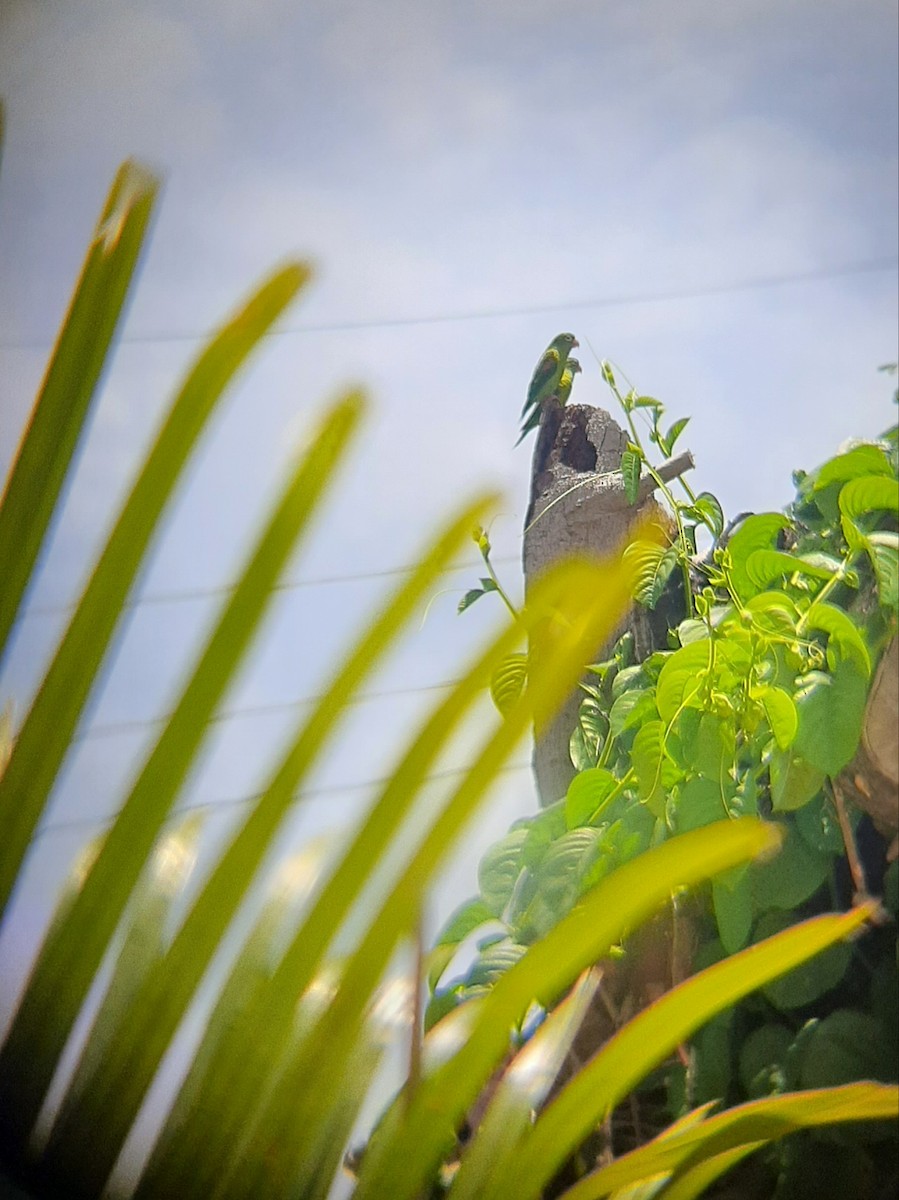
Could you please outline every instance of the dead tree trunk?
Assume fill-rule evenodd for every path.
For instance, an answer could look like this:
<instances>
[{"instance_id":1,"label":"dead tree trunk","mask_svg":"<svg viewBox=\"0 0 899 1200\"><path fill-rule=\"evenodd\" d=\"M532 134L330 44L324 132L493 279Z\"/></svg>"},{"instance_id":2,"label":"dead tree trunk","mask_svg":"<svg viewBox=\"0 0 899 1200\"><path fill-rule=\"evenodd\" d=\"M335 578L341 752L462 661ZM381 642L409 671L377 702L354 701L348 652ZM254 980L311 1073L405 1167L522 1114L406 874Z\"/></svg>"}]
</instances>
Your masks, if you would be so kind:
<instances>
[{"instance_id":1,"label":"dead tree trunk","mask_svg":"<svg viewBox=\"0 0 899 1200\"><path fill-rule=\"evenodd\" d=\"M656 484L648 476L641 481L640 496L636 507L628 502L619 468L628 437L607 411L590 406L572 405L562 407L554 398L547 401L533 456L530 501L525 524L523 559L526 592L551 563L573 553L604 557L620 546L631 526L640 518L651 517L668 527L670 519L651 496ZM534 743L533 766L540 801L543 807L563 797L575 772L569 756L569 739L575 727L582 694L579 689L571 695L555 719ZM633 627L640 659L646 644L646 628L641 616L628 617L618 633ZM662 478L671 479L693 465L692 457L687 453L661 469ZM596 660L604 647L597 647Z\"/></svg>"}]
</instances>

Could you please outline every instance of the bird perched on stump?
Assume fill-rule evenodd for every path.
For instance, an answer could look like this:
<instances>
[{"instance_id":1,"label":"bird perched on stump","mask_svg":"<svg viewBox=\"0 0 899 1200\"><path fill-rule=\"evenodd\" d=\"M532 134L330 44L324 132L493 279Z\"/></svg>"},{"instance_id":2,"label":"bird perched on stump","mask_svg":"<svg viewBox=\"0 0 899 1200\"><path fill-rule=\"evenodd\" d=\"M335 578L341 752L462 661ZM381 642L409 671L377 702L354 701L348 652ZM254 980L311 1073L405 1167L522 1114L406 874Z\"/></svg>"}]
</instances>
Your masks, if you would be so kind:
<instances>
[{"instance_id":1,"label":"bird perched on stump","mask_svg":"<svg viewBox=\"0 0 899 1200\"><path fill-rule=\"evenodd\" d=\"M540 425L546 401L554 397L563 408L570 396L574 375L581 372L580 362L575 357L569 357L564 367L561 378L554 393L535 407L523 425L520 436L516 445L533 429Z\"/></svg>"},{"instance_id":2,"label":"bird perched on stump","mask_svg":"<svg viewBox=\"0 0 899 1200\"><path fill-rule=\"evenodd\" d=\"M544 403L554 394L564 404L570 393L572 376L581 369L577 360L569 357L571 349L579 345L572 333L562 333L555 337L542 356L533 374L521 415L523 423L520 436L516 445L534 428L539 424ZM566 370L570 370L570 379L563 385Z\"/></svg>"}]
</instances>

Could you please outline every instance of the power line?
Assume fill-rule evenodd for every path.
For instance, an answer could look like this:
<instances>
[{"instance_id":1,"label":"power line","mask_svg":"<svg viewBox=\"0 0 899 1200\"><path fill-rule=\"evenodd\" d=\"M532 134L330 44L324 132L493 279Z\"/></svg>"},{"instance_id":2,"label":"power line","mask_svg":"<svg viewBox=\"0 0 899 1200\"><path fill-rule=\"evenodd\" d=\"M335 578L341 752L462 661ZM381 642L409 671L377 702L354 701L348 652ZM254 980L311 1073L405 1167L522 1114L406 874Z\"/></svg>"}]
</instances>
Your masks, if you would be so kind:
<instances>
[{"instance_id":1,"label":"power line","mask_svg":"<svg viewBox=\"0 0 899 1200\"><path fill-rule=\"evenodd\" d=\"M148 606L204 600L233 593L237 585L232 583L199 588L174 590L150 593L127 600L122 607L123 611ZM365 581L409 574L416 568L412 565L372 571L285 581L273 585L272 592L280 592ZM73 612L77 604L70 602L28 605L19 615L19 621L27 618L62 615ZM476 561L449 565L443 569L444 573L479 569ZM492 558L494 565L520 564L520 557L515 555Z\"/></svg>"},{"instance_id":2,"label":"power line","mask_svg":"<svg viewBox=\"0 0 899 1200\"><path fill-rule=\"evenodd\" d=\"M286 325L266 332L265 338L282 336L421 326L435 324L510 318L575 309L595 309L681 301L800 284L896 269L899 259L894 256L786 274L764 276L699 287L628 293L547 303L388 318L370 318L315 324ZM144 344L193 343L207 340L215 330L205 332L189 331L171 331L155 333L124 333L118 340L120 344ZM48 348L53 339L45 337L20 341L0 341L0 350Z\"/></svg>"},{"instance_id":3,"label":"power line","mask_svg":"<svg viewBox=\"0 0 899 1200\"><path fill-rule=\"evenodd\" d=\"M384 786L391 780L390 775L367 780L354 784L332 784L306 790L294 796L290 803L295 804L302 799L314 798L326 795L340 795ZM40 827L34 837L33 842L49 833L61 832L88 827L109 827L119 815L118 811L108 816L82 817L48 823ZM252 803L261 799L265 793L259 792L243 796L202 801L181 805L170 814L170 819L189 812L226 809ZM469 765L435 771L422 779L424 784L462 776L470 770ZM531 769L531 763L509 763L498 769L498 774L508 774Z\"/></svg>"},{"instance_id":4,"label":"power line","mask_svg":"<svg viewBox=\"0 0 899 1200\"><path fill-rule=\"evenodd\" d=\"M288 701L242 706L224 710L212 716L206 724L212 725L246 717L271 715L314 704L322 699L325 694L321 693ZM154 727L160 727L170 720L172 713L167 713L157 717L98 723L87 727L72 738L72 743L80 743L98 738L110 737ZM447 690L457 685L458 680L450 680L445 682L407 687L389 688L355 694L345 700L346 705L359 705L382 699Z\"/></svg>"}]
</instances>

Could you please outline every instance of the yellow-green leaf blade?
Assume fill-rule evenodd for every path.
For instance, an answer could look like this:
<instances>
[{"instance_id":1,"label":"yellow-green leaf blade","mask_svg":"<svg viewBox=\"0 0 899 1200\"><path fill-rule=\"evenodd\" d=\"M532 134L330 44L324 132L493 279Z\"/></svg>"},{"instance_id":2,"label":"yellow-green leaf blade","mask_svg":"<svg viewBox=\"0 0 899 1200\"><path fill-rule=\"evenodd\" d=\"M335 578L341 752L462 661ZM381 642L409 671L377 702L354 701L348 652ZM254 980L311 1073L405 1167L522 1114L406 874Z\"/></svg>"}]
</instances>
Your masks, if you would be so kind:
<instances>
[{"instance_id":1,"label":"yellow-green leaf blade","mask_svg":"<svg viewBox=\"0 0 899 1200\"><path fill-rule=\"evenodd\" d=\"M697 974L648 1007L607 1043L540 1116L528 1145L516 1161L513 1183L521 1199L539 1196L540 1188L571 1150L648 1072L710 1018L747 994L853 932L872 916L873 908L869 903L843 915L814 918L755 945Z\"/></svg>"},{"instance_id":2,"label":"yellow-green leaf blade","mask_svg":"<svg viewBox=\"0 0 899 1200\"><path fill-rule=\"evenodd\" d=\"M361 397L354 392L334 406L275 505L259 540L251 552L233 595L228 599L170 719L140 773L65 921L44 945L19 1010L0 1055L0 1110L17 1143L24 1145L67 1038L138 875L205 736L206 727L246 651L271 598L272 589L325 488L361 415ZM102 1159L101 1148L105 1143L96 1136L93 1144L98 1171Z\"/></svg>"},{"instance_id":3,"label":"yellow-green leaf blade","mask_svg":"<svg viewBox=\"0 0 899 1200\"><path fill-rule=\"evenodd\" d=\"M371 936L364 936L348 963L340 989L322 1019L314 1038L308 1039L308 1054L296 1064L297 1075L284 1076L273 1094L264 1125L260 1128L255 1159L274 1142L288 1152L283 1170L289 1171L293 1159L311 1158L322 1132L319 1112L337 1090L341 1065L348 1058L372 983L380 977L399 938L409 931L421 904L424 886L450 850L512 749L532 721L543 724L571 686L596 645L607 637L626 602L630 582L625 571L576 563L553 569L540 580L522 617L522 623L538 626L545 651L532 664L529 691L488 736L462 783L450 797L372 921ZM227 1197L239 1197L261 1186L261 1175L273 1169L270 1159L265 1165L240 1176ZM359 1187L371 1176L372 1147L368 1148ZM396 1194L368 1181L374 1195Z\"/></svg>"},{"instance_id":4,"label":"yellow-green leaf blade","mask_svg":"<svg viewBox=\"0 0 899 1200\"><path fill-rule=\"evenodd\" d=\"M94 1091L101 1093L66 1127L55 1131L50 1151L70 1158L83 1152L87 1128L103 1128L103 1147L95 1137L80 1173L99 1173L107 1144L111 1153L118 1139L123 1139L159 1064L166 1047L245 892L279 828L283 815L344 711L350 694L376 666L420 601L463 544L473 521L483 516L489 500L478 500L457 513L435 540L417 568L400 585L392 599L362 635L300 731L241 830L218 863L176 937L169 954L136 999L134 1019L100 1072ZM352 874L355 888L360 888L368 871L376 865L380 848L373 836L368 842L368 861ZM328 907L330 922L338 918L337 906ZM288 994L291 1001L297 994L296 988ZM314 447L309 458L321 454Z\"/></svg>"},{"instance_id":5,"label":"yellow-green leaf blade","mask_svg":"<svg viewBox=\"0 0 899 1200\"><path fill-rule=\"evenodd\" d=\"M118 171L96 229L7 484L0 507L0 558L5 577L0 594L0 659L40 551L119 325L159 188L159 180L135 163L127 161Z\"/></svg>"},{"instance_id":6,"label":"yellow-green leaf blade","mask_svg":"<svg viewBox=\"0 0 899 1200\"><path fill-rule=\"evenodd\" d=\"M0 858L0 912L5 909L32 835L41 816L100 665L122 615L124 602L184 465L220 396L258 341L292 299L309 274L307 267L292 263L275 274L253 296L201 354L178 395L111 534L16 741L10 761L0 781L0 826L4 831L3 854Z\"/></svg>"},{"instance_id":7,"label":"yellow-green leaf blade","mask_svg":"<svg viewBox=\"0 0 899 1200\"><path fill-rule=\"evenodd\" d=\"M699 1126L668 1136L664 1135L582 1180L564 1194L564 1200L601 1200L621 1188L635 1185L652 1176L672 1171L695 1156L697 1161L744 1145L775 1140L798 1129L849 1122L896 1118L899 1114L899 1090L893 1085L863 1082L824 1089L789 1093L746 1103L709 1119Z\"/></svg>"},{"instance_id":8,"label":"yellow-green leaf blade","mask_svg":"<svg viewBox=\"0 0 899 1200\"><path fill-rule=\"evenodd\" d=\"M370 1200L387 1194L402 1200L416 1195L439 1161L442 1129L455 1127L505 1052L510 1028L521 1020L533 999L544 1005L552 1003L583 969L601 958L611 946L663 904L678 885L688 886L773 848L780 842L775 827L748 820L720 823L680 836L623 866L606 878L542 940L534 945L484 999L466 1045L445 1068L423 1083L404 1116L402 1127L407 1149L390 1159L385 1147L380 1158L374 1154L360 1184L358 1200Z\"/></svg>"},{"instance_id":9,"label":"yellow-green leaf blade","mask_svg":"<svg viewBox=\"0 0 899 1200\"><path fill-rule=\"evenodd\" d=\"M519 1140L530 1129L533 1112L539 1109L562 1066L599 985L599 971L593 969L585 973L563 1002L556 1007L504 1072L483 1117L466 1149L452 1185L452 1200L506 1200L506 1172L517 1151Z\"/></svg>"}]
</instances>

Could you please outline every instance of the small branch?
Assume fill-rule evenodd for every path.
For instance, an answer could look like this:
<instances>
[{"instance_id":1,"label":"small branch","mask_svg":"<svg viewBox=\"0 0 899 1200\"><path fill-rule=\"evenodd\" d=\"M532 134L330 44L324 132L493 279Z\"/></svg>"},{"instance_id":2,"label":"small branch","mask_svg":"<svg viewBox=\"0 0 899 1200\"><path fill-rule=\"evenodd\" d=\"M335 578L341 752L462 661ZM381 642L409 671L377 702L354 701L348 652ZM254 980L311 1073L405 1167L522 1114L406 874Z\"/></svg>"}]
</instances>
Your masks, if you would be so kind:
<instances>
[{"instance_id":1,"label":"small branch","mask_svg":"<svg viewBox=\"0 0 899 1200\"><path fill-rule=\"evenodd\" d=\"M694 467L695 463L692 452L687 451L653 469L653 475L657 477L666 483L675 479ZM656 479L651 476L644 476L640 482L640 499L645 499L658 485Z\"/></svg>"},{"instance_id":2,"label":"small branch","mask_svg":"<svg viewBox=\"0 0 899 1200\"><path fill-rule=\"evenodd\" d=\"M831 788L846 853L848 865L854 888L853 904L859 904L870 898L864 871L857 849L842 790L836 781L831 781Z\"/></svg>"}]
</instances>

